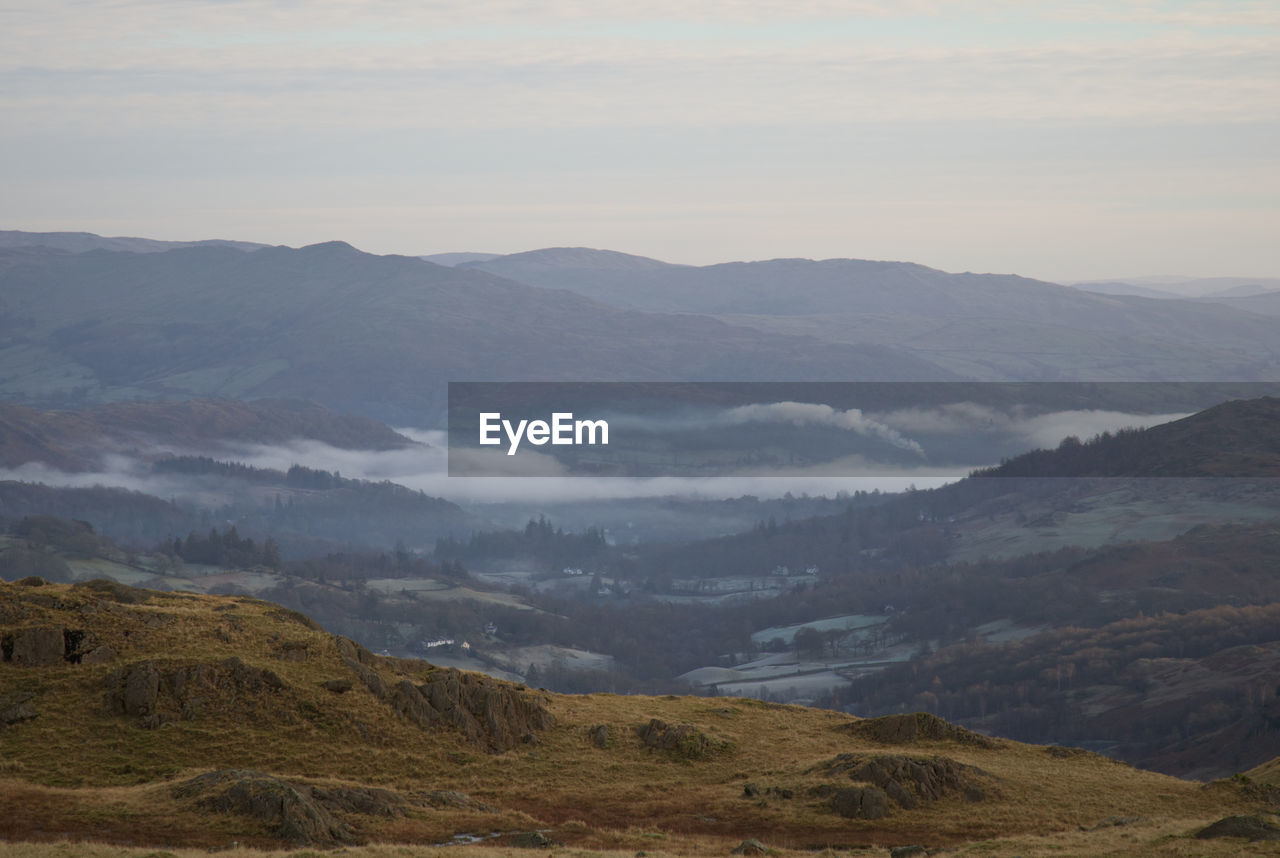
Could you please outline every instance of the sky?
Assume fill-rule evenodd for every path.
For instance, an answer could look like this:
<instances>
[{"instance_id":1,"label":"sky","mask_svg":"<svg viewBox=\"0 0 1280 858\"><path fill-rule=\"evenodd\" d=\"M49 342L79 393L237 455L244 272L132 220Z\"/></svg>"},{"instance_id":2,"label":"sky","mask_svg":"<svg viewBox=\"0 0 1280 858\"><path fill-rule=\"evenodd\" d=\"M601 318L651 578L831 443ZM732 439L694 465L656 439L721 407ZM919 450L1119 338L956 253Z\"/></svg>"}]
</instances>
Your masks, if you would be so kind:
<instances>
[{"instance_id":1,"label":"sky","mask_svg":"<svg viewBox=\"0 0 1280 858\"><path fill-rule=\"evenodd\" d=\"M179 240L227 238L296 246L339 238L373 253L514 252L552 245L606 248L690 264L780 257L902 259L947 270L1016 273L1060 282L1145 275L1280 277L1280 4L1269 2L972 2L968 0L340 0L25 0L0 5L0 229L73 230Z\"/></svg>"}]
</instances>

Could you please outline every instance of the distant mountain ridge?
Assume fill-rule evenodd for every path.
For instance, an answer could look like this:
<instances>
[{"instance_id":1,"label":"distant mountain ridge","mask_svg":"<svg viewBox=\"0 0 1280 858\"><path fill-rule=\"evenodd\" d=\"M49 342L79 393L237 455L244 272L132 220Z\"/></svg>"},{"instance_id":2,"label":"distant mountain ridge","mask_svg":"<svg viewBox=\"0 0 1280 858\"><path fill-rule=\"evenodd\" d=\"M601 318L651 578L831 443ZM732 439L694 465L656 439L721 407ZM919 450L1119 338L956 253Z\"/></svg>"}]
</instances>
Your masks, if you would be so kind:
<instances>
[{"instance_id":1,"label":"distant mountain ridge","mask_svg":"<svg viewBox=\"0 0 1280 858\"><path fill-rule=\"evenodd\" d=\"M270 245L260 243L217 239L192 241L168 241L134 237L107 237L85 232L28 232L13 230L0 230L0 248L33 247L44 247L76 253L98 250L139 253L157 253L175 249L193 247L226 247L250 252Z\"/></svg>"},{"instance_id":2,"label":"distant mountain ridge","mask_svg":"<svg viewBox=\"0 0 1280 858\"><path fill-rule=\"evenodd\" d=\"M1029 452L977 475L987 477L1227 477L1250 478L1280 476L1280 398L1266 397L1226 402L1180 420L1140 430L1130 430L1102 436L1083 444L1077 439L1066 440L1056 449Z\"/></svg>"},{"instance_id":3,"label":"distant mountain ridge","mask_svg":"<svg viewBox=\"0 0 1280 858\"><path fill-rule=\"evenodd\" d=\"M295 249L276 247L248 253L222 247L195 247L148 254L93 251L77 254L31 248L0 250L0 397L46 408L122 399L287 397L313 400L332 408L411 426L441 424L447 380L847 380L955 379L956 375L891 346L825 343L799 336L765 333L707 318L620 310L566 291L536 288L470 269L442 267L411 257L369 255L339 241Z\"/></svg>"},{"instance_id":4,"label":"distant mountain ridge","mask_svg":"<svg viewBox=\"0 0 1280 858\"><path fill-rule=\"evenodd\" d=\"M1123 295L1103 295L1015 275L948 273L914 263L849 259L779 259L700 266L677 266L640 257L582 248L557 248L510 255L466 264L471 270L483 270L538 287L568 289L601 302L648 311L712 315L732 324L835 343L893 345L964 377L986 380L1052 380L1263 379L1280 375L1280 333L1270 321L1236 309L1169 298L1159 300Z\"/></svg>"}]
</instances>

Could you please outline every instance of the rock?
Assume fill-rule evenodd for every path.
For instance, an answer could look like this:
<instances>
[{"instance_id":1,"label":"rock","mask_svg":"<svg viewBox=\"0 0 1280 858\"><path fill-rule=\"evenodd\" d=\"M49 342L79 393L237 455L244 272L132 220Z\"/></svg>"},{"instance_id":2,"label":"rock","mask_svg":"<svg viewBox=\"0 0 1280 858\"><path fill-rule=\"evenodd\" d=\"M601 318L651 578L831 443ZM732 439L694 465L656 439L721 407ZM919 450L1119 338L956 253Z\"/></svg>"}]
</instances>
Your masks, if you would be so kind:
<instances>
[{"instance_id":1,"label":"rock","mask_svg":"<svg viewBox=\"0 0 1280 858\"><path fill-rule=\"evenodd\" d=\"M745 840L731 851L731 854L748 855L760 855L767 854L769 850L763 843L753 838Z\"/></svg>"},{"instance_id":2,"label":"rock","mask_svg":"<svg viewBox=\"0 0 1280 858\"><path fill-rule=\"evenodd\" d=\"M713 739L691 725L669 725L655 717L648 724L636 727L635 731L647 748L668 751L687 759L696 759L705 757L728 748L728 743L720 740Z\"/></svg>"},{"instance_id":3,"label":"rock","mask_svg":"<svg viewBox=\"0 0 1280 858\"><path fill-rule=\"evenodd\" d=\"M65 637L62 628L36 628L17 631L12 634L12 662L18 665L29 666L49 666L62 662L66 653Z\"/></svg>"},{"instance_id":4,"label":"rock","mask_svg":"<svg viewBox=\"0 0 1280 858\"><path fill-rule=\"evenodd\" d=\"M338 694L343 694L352 689L353 685L352 681L347 679L331 679L322 683L322 687L331 692Z\"/></svg>"},{"instance_id":5,"label":"rock","mask_svg":"<svg viewBox=\"0 0 1280 858\"><path fill-rule=\"evenodd\" d=\"M7 726L38 718L39 712L29 703L23 702L0 709L0 724Z\"/></svg>"},{"instance_id":6,"label":"rock","mask_svg":"<svg viewBox=\"0 0 1280 858\"><path fill-rule=\"evenodd\" d=\"M912 744L922 741L945 741L984 748L1002 747L998 741L966 729L926 712L899 714L860 720L845 728L852 734L878 743L895 745Z\"/></svg>"},{"instance_id":7,"label":"rock","mask_svg":"<svg viewBox=\"0 0 1280 858\"><path fill-rule=\"evenodd\" d=\"M162 713L153 713L143 716L139 720L139 726L144 729L153 730L157 729L169 721L169 717Z\"/></svg>"},{"instance_id":8,"label":"rock","mask_svg":"<svg viewBox=\"0 0 1280 858\"><path fill-rule=\"evenodd\" d=\"M591 728L589 732L590 737L595 746L601 749L607 749L609 742L609 726L601 724Z\"/></svg>"},{"instance_id":9,"label":"rock","mask_svg":"<svg viewBox=\"0 0 1280 858\"><path fill-rule=\"evenodd\" d=\"M857 819L881 819L889 813L889 797L884 791L875 787L853 787L839 790L829 798L828 805L842 817Z\"/></svg>"},{"instance_id":10,"label":"rock","mask_svg":"<svg viewBox=\"0 0 1280 858\"><path fill-rule=\"evenodd\" d=\"M1250 816L1241 815L1222 818L1194 834L1197 839L1206 839L1228 837L1238 837L1247 839L1251 842L1260 841L1280 840L1280 827L1273 823L1259 816Z\"/></svg>"},{"instance_id":11,"label":"rock","mask_svg":"<svg viewBox=\"0 0 1280 858\"><path fill-rule=\"evenodd\" d=\"M261 707L255 708L255 697L264 692L276 692L286 686L275 672L246 665L236 657L216 664L198 664L173 668L162 673L149 661L123 667L106 677L107 708L114 713L147 717L164 710L165 718L179 717L188 721L207 711L217 711L242 716L251 713L260 720L263 716ZM155 727L164 722L151 719L139 724Z\"/></svg>"},{"instance_id":12,"label":"rock","mask_svg":"<svg viewBox=\"0 0 1280 858\"><path fill-rule=\"evenodd\" d=\"M310 787L311 797L329 810L337 810L369 816L400 817L404 816L409 803L403 796L389 790L369 787L355 788L332 788Z\"/></svg>"},{"instance_id":13,"label":"rock","mask_svg":"<svg viewBox=\"0 0 1280 858\"><path fill-rule=\"evenodd\" d=\"M144 662L133 667L126 676L123 698L123 707L125 714L144 716L152 714L156 706L160 685L160 675L151 662Z\"/></svg>"},{"instance_id":14,"label":"rock","mask_svg":"<svg viewBox=\"0 0 1280 858\"><path fill-rule=\"evenodd\" d=\"M959 794L967 801L975 802L986 800L986 790L976 778L987 774L978 768L959 763L947 757L917 758L895 755L881 755L869 758L851 754L842 754L816 768L828 775L845 774L852 780L871 784L881 790L899 806L909 810L938 800L947 795Z\"/></svg>"},{"instance_id":15,"label":"rock","mask_svg":"<svg viewBox=\"0 0 1280 858\"><path fill-rule=\"evenodd\" d=\"M550 848L554 843L540 832L534 831L513 835L510 841L510 846L518 848Z\"/></svg>"},{"instance_id":16,"label":"rock","mask_svg":"<svg viewBox=\"0 0 1280 858\"><path fill-rule=\"evenodd\" d=\"M451 669L436 669L420 685L403 676L394 686L387 683L378 669L396 668L398 660L376 656L347 637L334 636L335 645L346 666L354 672L374 696L391 706L401 716L425 729L452 728L461 731L468 740L493 752L507 751L524 744L537 744L536 733L554 726L555 719L543 706L540 698L525 688L478 674Z\"/></svg>"},{"instance_id":17,"label":"rock","mask_svg":"<svg viewBox=\"0 0 1280 858\"><path fill-rule=\"evenodd\" d=\"M336 820L325 806L311 796L309 788L300 789L281 779L259 772L243 770L219 770L188 780L173 789L174 796L181 799L195 798L200 806L216 812L242 814L271 825L276 836L297 845L334 846L354 841L352 833L346 825Z\"/></svg>"},{"instance_id":18,"label":"rock","mask_svg":"<svg viewBox=\"0 0 1280 858\"><path fill-rule=\"evenodd\" d=\"M84 654L81 659L81 663L87 665L101 664L110 662L115 660L120 657L117 652L109 645L102 645Z\"/></svg>"}]
</instances>

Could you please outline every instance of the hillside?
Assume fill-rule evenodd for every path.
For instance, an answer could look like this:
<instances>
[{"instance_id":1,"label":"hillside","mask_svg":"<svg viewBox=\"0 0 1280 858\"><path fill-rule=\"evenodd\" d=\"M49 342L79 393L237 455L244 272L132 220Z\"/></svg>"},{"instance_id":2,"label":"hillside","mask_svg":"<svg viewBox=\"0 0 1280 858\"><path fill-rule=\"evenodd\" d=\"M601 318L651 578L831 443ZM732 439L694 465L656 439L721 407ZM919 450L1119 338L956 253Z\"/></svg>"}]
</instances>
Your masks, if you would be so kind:
<instances>
[{"instance_id":1,"label":"hillside","mask_svg":"<svg viewBox=\"0 0 1280 858\"><path fill-rule=\"evenodd\" d=\"M1028 452L996 467L977 472L979 477L1222 477L1255 478L1280 476L1280 397L1263 397L1249 400L1235 400L1220 404L1185 418L1142 430L1127 430L1104 434L1083 444L1075 438L1065 440L1057 449Z\"/></svg>"},{"instance_id":2,"label":"hillside","mask_svg":"<svg viewBox=\"0 0 1280 858\"><path fill-rule=\"evenodd\" d=\"M811 337L830 343L890 344L965 377L992 380L1111 379L1115 380L1264 379L1274 377L1280 342L1274 327L1254 314L1212 304L1099 294L1013 275L949 273L912 263L848 259L781 259L700 266L679 266L613 252L574 248L552 248L463 264L540 287L567 289L607 303L649 311L699 313L768 332Z\"/></svg>"},{"instance_id":3,"label":"hillside","mask_svg":"<svg viewBox=\"0 0 1280 858\"><path fill-rule=\"evenodd\" d=\"M1206 786L1133 769L1088 753L990 740L924 715L864 721L835 713L735 699L555 695L418 662L379 657L291 612L255 599L153 593L98 581L71 587L28 580L0 586L0 695L0 796L16 813L0 814L0 832L11 854L29 854L17 841L93 839L145 848L334 846L370 841L443 844L489 839L494 847L564 843L571 849L718 855L750 836L783 850L904 846L980 848L983 854L1265 854L1240 840L1193 840L1196 833L1221 817L1275 809L1255 791L1224 782Z\"/></svg>"},{"instance_id":4,"label":"hillside","mask_svg":"<svg viewBox=\"0 0 1280 858\"><path fill-rule=\"evenodd\" d=\"M138 253L158 253L180 248L197 247L226 247L243 251L252 251L269 246L261 243L213 239L192 241L168 241L134 237L107 237L85 232L31 232L12 230L0 230L0 248L39 247L74 253L80 253L92 250Z\"/></svg>"},{"instance_id":5,"label":"hillside","mask_svg":"<svg viewBox=\"0 0 1280 858\"><path fill-rule=\"evenodd\" d=\"M143 399L291 397L311 400L340 411L416 426L441 425L447 380L632 380L951 379L954 375L889 346L830 344L803 337L768 334L703 317L619 310L568 292L535 288L471 269L443 267L416 258L367 255L339 241L297 249L267 248L250 253L219 247L181 248L162 253L63 253L27 247L0 251L0 397L37 406Z\"/></svg>"}]
</instances>

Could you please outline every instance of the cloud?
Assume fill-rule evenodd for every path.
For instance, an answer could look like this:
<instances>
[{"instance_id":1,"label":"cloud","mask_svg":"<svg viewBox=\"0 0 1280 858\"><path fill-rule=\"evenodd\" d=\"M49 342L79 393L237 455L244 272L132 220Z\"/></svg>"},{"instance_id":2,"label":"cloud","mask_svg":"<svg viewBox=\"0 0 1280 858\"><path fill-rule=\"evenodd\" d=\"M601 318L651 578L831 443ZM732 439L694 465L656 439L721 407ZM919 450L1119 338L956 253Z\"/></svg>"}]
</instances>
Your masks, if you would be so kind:
<instances>
[{"instance_id":1,"label":"cloud","mask_svg":"<svg viewBox=\"0 0 1280 858\"><path fill-rule=\"evenodd\" d=\"M788 423L795 426L815 425L832 427L883 440L898 448L923 456L924 452L918 443L902 436L900 432L889 426L865 416L861 410L854 408L842 411L825 404L806 403L787 401L767 404L753 404L732 408L717 418L717 422L732 424L753 423Z\"/></svg>"}]
</instances>

